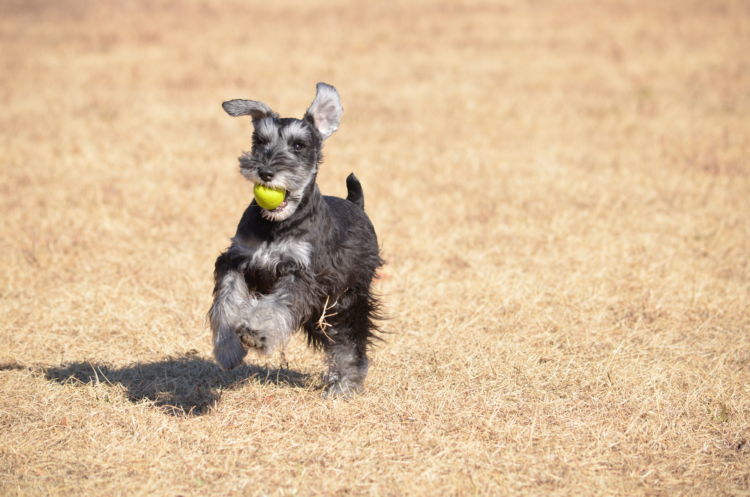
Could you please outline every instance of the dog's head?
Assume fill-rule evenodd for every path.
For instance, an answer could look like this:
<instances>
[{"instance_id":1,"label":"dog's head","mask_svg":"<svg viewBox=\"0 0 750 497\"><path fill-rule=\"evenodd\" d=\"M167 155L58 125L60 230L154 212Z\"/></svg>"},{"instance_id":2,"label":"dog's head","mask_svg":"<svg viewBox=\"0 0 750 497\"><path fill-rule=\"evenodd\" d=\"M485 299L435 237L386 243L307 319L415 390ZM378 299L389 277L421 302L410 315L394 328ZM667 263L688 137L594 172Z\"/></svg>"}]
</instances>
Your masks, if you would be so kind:
<instances>
[{"instance_id":1,"label":"dog's head","mask_svg":"<svg viewBox=\"0 0 750 497\"><path fill-rule=\"evenodd\" d=\"M235 99L222 103L224 110L231 116L251 116L254 129L251 151L243 153L239 160L242 175L254 183L286 191L285 200L274 210L263 209L262 214L267 220L280 221L286 219L296 211L306 192L310 191L315 179L321 158L323 141L337 129L343 112L338 93L334 87L324 83L318 83L315 98L302 119L282 118L264 103L250 100Z\"/></svg>"}]
</instances>

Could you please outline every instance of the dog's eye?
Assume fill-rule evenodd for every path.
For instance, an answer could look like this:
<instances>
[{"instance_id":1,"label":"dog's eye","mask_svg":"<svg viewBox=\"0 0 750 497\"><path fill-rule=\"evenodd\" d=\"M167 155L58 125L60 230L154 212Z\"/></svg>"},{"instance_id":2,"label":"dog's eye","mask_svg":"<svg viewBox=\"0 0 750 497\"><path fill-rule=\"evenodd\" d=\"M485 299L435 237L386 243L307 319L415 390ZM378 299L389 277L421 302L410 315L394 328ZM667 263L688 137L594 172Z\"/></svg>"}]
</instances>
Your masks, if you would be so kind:
<instances>
[{"instance_id":1,"label":"dog's eye","mask_svg":"<svg viewBox=\"0 0 750 497\"><path fill-rule=\"evenodd\" d=\"M292 148L296 151L298 152L303 150L306 148L306 144L303 142L301 142L297 141L292 144Z\"/></svg>"}]
</instances>

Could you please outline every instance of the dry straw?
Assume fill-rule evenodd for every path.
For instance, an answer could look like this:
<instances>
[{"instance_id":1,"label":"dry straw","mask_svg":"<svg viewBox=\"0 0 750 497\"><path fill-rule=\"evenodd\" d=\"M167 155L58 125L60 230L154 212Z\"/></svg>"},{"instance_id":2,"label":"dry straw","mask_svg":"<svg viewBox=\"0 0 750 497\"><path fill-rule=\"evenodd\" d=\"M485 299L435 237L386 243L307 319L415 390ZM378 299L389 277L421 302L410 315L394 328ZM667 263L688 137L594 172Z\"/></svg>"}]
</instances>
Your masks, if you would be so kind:
<instances>
[{"instance_id":1,"label":"dry straw","mask_svg":"<svg viewBox=\"0 0 750 497\"><path fill-rule=\"evenodd\" d=\"M5 1L0 18L0 232L0 496L189 496L748 495L750 488L750 130L750 3L738 0L700 1L374 2L146 2ZM349 401L321 399L321 357L294 338L285 359L249 357L245 367L224 373L213 364L205 316L211 301L213 260L226 245L252 192L237 172L236 156L249 146L249 123L227 118L219 104L230 98L258 98L288 116L307 108L315 81L335 83L346 109L339 132L330 138L318 180L323 193L343 195L349 171L360 177L388 264L376 287L386 303L385 341L375 347L364 394Z\"/></svg>"}]
</instances>

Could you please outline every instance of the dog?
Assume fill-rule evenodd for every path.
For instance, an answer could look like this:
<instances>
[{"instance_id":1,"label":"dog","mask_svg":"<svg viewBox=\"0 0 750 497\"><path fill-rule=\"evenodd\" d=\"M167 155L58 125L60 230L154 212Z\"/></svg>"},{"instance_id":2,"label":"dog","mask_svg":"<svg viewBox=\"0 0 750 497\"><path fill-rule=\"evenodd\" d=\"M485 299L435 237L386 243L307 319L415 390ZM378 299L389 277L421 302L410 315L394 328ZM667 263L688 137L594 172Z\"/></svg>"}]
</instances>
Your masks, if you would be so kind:
<instances>
[{"instance_id":1,"label":"dog","mask_svg":"<svg viewBox=\"0 0 750 497\"><path fill-rule=\"evenodd\" d=\"M213 300L209 314L215 360L227 370L240 364L250 348L266 355L285 345L292 333L299 329L304 330L309 344L325 351L328 364L324 390L325 396L349 396L360 391L368 371L367 349L378 336L376 322L379 318L379 303L371 288L377 270L383 264L375 231L364 209L364 196L361 184L352 173L346 179L347 199L322 195L315 180L322 160L322 143L338 129L343 110L337 90L332 85L317 83L315 98L302 119L282 118L263 102L238 99L223 102L223 108L231 116L251 116L253 128L251 152L243 152L239 159L241 174L251 182L286 192L282 203L273 209L262 208L254 199L244 212L229 247L215 262Z\"/></svg>"}]
</instances>

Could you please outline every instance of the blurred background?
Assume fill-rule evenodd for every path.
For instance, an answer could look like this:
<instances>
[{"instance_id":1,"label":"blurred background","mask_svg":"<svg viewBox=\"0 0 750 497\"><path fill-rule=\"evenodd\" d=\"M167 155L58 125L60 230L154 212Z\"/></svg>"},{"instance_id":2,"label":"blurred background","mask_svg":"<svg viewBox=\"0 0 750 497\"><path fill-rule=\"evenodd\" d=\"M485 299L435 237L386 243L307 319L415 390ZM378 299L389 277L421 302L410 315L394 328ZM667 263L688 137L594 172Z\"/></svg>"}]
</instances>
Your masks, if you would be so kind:
<instances>
[{"instance_id":1,"label":"blurred background","mask_svg":"<svg viewBox=\"0 0 750 497\"><path fill-rule=\"evenodd\" d=\"M3 422L8 428L4 475L9 493L72 493L88 473L94 494L147 483L118 470L144 443L154 454L181 441L183 454L172 464L189 466L220 495L263 477L259 491L293 494L289 481L322 482L327 494L357 492L463 495L529 490L565 493L576 491L731 494L748 490L746 465L750 420L750 262L750 57L750 4L745 1L460 1L328 2L0 0L0 362L24 366L78 363L132 367L190 354L210 360L210 334L206 323L215 257L227 246L252 190L238 173L237 156L249 147L250 122L226 116L219 104L234 97L262 100L283 116L302 117L320 80L337 86L345 111L339 131L327 141L318 183L325 194L345 195L344 177L352 171L360 178L387 264L376 287L385 300L387 341L374 350L367 395L332 412L310 392L252 382L235 385L193 435L112 390L113 405L71 394L32 371L2 370ZM132 415L145 432L160 432L162 439L133 440L108 427L96 436L124 450L122 457L94 460L86 442L98 429L94 423L77 435L64 434L44 406L57 403L68 412L85 410L126 425ZM253 436L257 458L247 483L239 476L250 470L239 447L227 448L229 460L201 456L206 437L221 426L221 436ZM358 419L350 434L352 446L372 432L374 451L328 452L334 442L296 423L305 412L325 431ZM129 395L148 403L161 393L213 387L193 375L183 387L159 382L159 372L135 382L154 395ZM322 370L320 359L299 341L289 348L290 369L312 375ZM194 480L148 479L152 495L202 492ZM232 404L250 412L270 402L274 407L262 434L233 414ZM383 469L381 475L357 476L350 469L355 460ZM41 459L38 451L61 439L72 448ZM174 467L149 455L147 466L163 475ZM276 440L277 453L263 455L261 440ZM337 461L326 468L308 464L328 456ZM248 358L253 364L279 365L275 358ZM73 463L91 456L90 474ZM389 444L398 432L409 445ZM47 467L44 477L22 472Z\"/></svg>"}]
</instances>

